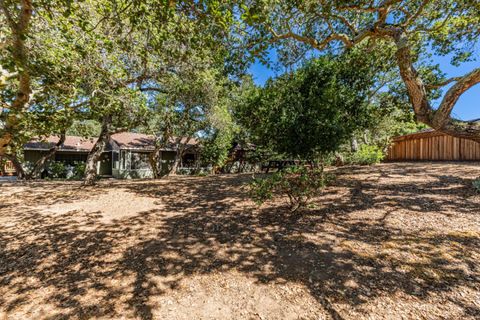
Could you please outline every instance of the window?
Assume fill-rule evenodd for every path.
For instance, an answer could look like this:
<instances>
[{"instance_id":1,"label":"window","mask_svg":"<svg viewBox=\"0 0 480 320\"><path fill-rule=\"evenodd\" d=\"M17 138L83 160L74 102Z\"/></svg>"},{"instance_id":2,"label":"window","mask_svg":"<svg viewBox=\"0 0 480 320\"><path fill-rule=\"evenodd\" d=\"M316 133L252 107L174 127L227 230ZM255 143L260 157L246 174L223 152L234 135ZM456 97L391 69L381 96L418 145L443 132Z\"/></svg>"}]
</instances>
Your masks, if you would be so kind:
<instances>
[{"instance_id":1,"label":"window","mask_svg":"<svg viewBox=\"0 0 480 320\"><path fill-rule=\"evenodd\" d=\"M127 169L126 164L127 163L126 160L128 153L126 151L122 150L120 153L120 157L121 161L120 162L121 166L120 169L125 170Z\"/></svg>"},{"instance_id":2,"label":"window","mask_svg":"<svg viewBox=\"0 0 480 320\"><path fill-rule=\"evenodd\" d=\"M188 153L184 155L182 159L182 165L185 167L194 167L195 165L195 155L191 153Z\"/></svg>"},{"instance_id":3,"label":"window","mask_svg":"<svg viewBox=\"0 0 480 320\"><path fill-rule=\"evenodd\" d=\"M131 168L132 170L145 169L150 169L149 158L149 153L133 152L131 154Z\"/></svg>"},{"instance_id":4,"label":"window","mask_svg":"<svg viewBox=\"0 0 480 320\"><path fill-rule=\"evenodd\" d=\"M55 161L59 161L64 163L66 164L73 165L77 162L86 162L87 158L87 154L79 153L61 153L57 152L55 155Z\"/></svg>"},{"instance_id":5,"label":"window","mask_svg":"<svg viewBox=\"0 0 480 320\"><path fill-rule=\"evenodd\" d=\"M119 169L119 153L115 151L113 151L112 154L113 168L115 169Z\"/></svg>"}]
</instances>

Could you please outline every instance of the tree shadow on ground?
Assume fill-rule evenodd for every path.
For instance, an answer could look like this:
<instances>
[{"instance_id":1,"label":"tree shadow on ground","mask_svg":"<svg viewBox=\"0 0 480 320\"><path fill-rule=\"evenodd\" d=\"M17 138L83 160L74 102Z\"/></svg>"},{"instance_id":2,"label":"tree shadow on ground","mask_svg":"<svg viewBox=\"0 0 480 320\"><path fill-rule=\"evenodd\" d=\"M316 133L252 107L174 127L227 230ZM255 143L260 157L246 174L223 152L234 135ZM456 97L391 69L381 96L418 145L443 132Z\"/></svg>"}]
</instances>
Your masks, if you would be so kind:
<instances>
[{"instance_id":1,"label":"tree shadow on ground","mask_svg":"<svg viewBox=\"0 0 480 320\"><path fill-rule=\"evenodd\" d=\"M364 221L350 218L349 213L381 208L386 213L402 210L417 214L455 209L464 214L478 215L478 202L465 196L465 186L453 177L438 175L435 182L383 185L351 179L345 171L336 182L345 196L332 188L325 191L325 197L317 201L320 208L309 210L301 216L290 217L281 206L270 206L259 211L246 199L245 184L249 179L248 175L195 178L175 178L164 182L120 183L99 188L121 188L140 195L155 197L162 208L140 212L134 216L107 223L100 222L101 212L72 212L62 215L47 215L34 209L24 210L18 216L11 207L3 214L15 216L15 225L0 229L0 287L13 295L15 299L0 298L0 307L8 312L28 303L29 295L32 291L51 288L44 300L55 306L58 313L51 319L103 317L120 317L124 308L140 319L154 319L153 309L161 307L152 304L152 298L176 289L182 280L194 275L235 270L264 283L296 282L305 286L332 319L343 319L336 307L338 303L359 306L378 297L400 292L418 299L426 299L433 294L450 292L461 286L477 290L480 283L479 255L480 241L477 233L449 232L409 232L386 223L386 217ZM479 307L452 296L450 301L460 307L466 316L480 316ZM84 297L92 295L96 297L87 301ZM447 193L458 197L443 198ZM120 298L124 306L118 307Z\"/></svg>"}]
</instances>

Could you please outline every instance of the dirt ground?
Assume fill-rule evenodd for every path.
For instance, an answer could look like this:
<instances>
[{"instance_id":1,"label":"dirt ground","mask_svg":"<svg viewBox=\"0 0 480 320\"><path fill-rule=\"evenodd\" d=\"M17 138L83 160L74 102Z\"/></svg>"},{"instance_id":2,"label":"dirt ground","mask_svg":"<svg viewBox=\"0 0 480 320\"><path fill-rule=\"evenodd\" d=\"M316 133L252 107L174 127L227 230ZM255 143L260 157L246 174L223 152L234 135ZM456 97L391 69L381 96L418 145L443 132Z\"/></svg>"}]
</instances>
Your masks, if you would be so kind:
<instances>
[{"instance_id":1,"label":"dirt ground","mask_svg":"<svg viewBox=\"0 0 480 320\"><path fill-rule=\"evenodd\" d=\"M429 319L480 319L480 198L471 187L472 179L480 175L480 164L469 163L459 164L406 163L338 169L336 182L301 215L289 216L281 199L258 208L248 199L245 186L251 175L230 175L206 177L173 177L159 181L102 181L97 188L83 188L76 182L5 183L0 185L0 319Z\"/></svg>"}]
</instances>

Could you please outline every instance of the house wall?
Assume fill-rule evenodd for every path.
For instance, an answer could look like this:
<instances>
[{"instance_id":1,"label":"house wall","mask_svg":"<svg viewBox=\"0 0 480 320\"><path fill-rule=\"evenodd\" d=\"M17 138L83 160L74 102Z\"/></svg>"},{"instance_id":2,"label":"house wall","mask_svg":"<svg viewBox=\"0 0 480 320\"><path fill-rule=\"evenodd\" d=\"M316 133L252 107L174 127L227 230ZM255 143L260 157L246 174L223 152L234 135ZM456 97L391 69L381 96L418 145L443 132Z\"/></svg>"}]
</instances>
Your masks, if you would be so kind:
<instances>
[{"instance_id":1,"label":"house wall","mask_svg":"<svg viewBox=\"0 0 480 320\"><path fill-rule=\"evenodd\" d=\"M116 150L105 152L102 156L98 164L97 170L97 174L102 175L110 175L116 178L126 178L130 179L147 178L153 178L153 173L148 162L148 168L136 169L132 169L132 153L136 152L132 150ZM69 163L80 161L86 161L88 154L87 152L72 152L58 151L55 156L54 160ZM168 173L174 161L176 153L175 151L162 151L162 156L161 173L164 174ZM25 161L31 162L33 163L40 159L47 151L37 150L25 150L24 153ZM138 151L138 153L146 153Z\"/></svg>"},{"instance_id":2,"label":"house wall","mask_svg":"<svg viewBox=\"0 0 480 320\"><path fill-rule=\"evenodd\" d=\"M480 161L480 143L465 139L458 138L443 134L437 133L438 134L421 135L410 138L399 139L393 142L388 151L386 161Z\"/></svg>"},{"instance_id":3,"label":"house wall","mask_svg":"<svg viewBox=\"0 0 480 320\"><path fill-rule=\"evenodd\" d=\"M88 156L88 152L77 152L61 151L57 151L54 157L54 161L60 161L66 163L72 164L76 162L85 162ZM47 153L47 151L39 150L24 150L24 161L33 163L39 160L43 156Z\"/></svg>"},{"instance_id":4,"label":"house wall","mask_svg":"<svg viewBox=\"0 0 480 320\"><path fill-rule=\"evenodd\" d=\"M64 164L73 165L79 162L86 162L88 156L88 152L57 151L53 157L53 161L63 162ZM97 174L102 175L112 175L112 152L104 152L102 155L97 167ZM34 163L47 153L47 151L39 150L24 150L24 158L26 162Z\"/></svg>"},{"instance_id":5,"label":"house wall","mask_svg":"<svg viewBox=\"0 0 480 320\"><path fill-rule=\"evenodd\" d=\"M97 174L102 175L109 176L113 174L112 169L112 152L104 152L101 156L100 160L97 167Z\"/></svg>"},{"instance_id":6,"label":"house wall","mask_svg":"<svg viewBox=\"0 0 480 320\"><path fill-rule=\"evenodd\" d=\"M66 164L74 165L75 163L82 162L86 162L88 156L88 152L75 152L57 151L54 157L54 161L57 161L62 162Z\"/></svg>"},{"instance_id":7,"label":"house wall","mask_svg":"<svg viewBox=\"0 0 480 320\"><path fill-rule=\"evenodd\" d=\"M153 178L153 174L152 170L146 169L139 169L135 170L127 169L113 169L112 171L112 175L114 178L125 179L140 179Z\"/></svg>"},{"instance_id":8,"label":"house wall","mask_svg":"<svg viewBox=\"0 0 480 320\"><path fill-rule=\"evenodd\" d=\"M47 151L29 150L25 150L24 153L24 161L33 163L39 160L46 152Z\"/></svg>"},{"instance_id":9,"label":"house wall","mask_svg":"<svg viewBox=\"0 0 480 320\"><path fill-rule=\"evenodd\" d=\"M137 152L130 150L120 150L118 154L118 161L115 161L115 155L114 157L112 173L113 177L118 178L127 179L150 178L154 177L151 168L148 162L148 168L138 169L132 169L132 154ZM175 157L175 151L162 151L162 163L161 170L162 174L167 174L169 171ZM144 154L144 152L140 152Z\"/></svg>"}]
</instances>

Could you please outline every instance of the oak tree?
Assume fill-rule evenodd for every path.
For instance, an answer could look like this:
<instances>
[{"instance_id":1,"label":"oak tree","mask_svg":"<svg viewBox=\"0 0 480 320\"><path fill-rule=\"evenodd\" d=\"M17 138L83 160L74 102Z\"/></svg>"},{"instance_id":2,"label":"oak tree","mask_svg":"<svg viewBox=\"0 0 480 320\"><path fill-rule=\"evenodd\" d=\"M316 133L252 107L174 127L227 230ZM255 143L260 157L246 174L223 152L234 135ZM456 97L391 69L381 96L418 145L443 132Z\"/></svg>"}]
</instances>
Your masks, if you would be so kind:
<instances>
[{"instance_id":1,"label":"oak tree","mask_svg":"<svg viewBox=\"0 0 480 320\"><path fill-rule=\"evenodd\" d=\"M480 35L480 14L480 2L473 0L372 0L344 1L304 0L300 1L280 0L248 0L243 2L242 11L243 22L248 26L252 50L260 52L274 45L283 57L291 61L304 56L306 52L312 50L337 53L346 48L350 48L368 42L369 47L393 44L396 51L394 57L417 119L437 130L455 136L480 141L480 123L473 121L462 121L452 116L452 111L461 95L480 82L480 68L475 68L463 76L447 79L441 75L433 80L423 77L417 68L419 59L430 52L440 55L452 55L452 64L458 64L473 59ZM443 97L437 109L428 95L429 88L442 88L451 85Z\"/></svg>"}]
</instances>

